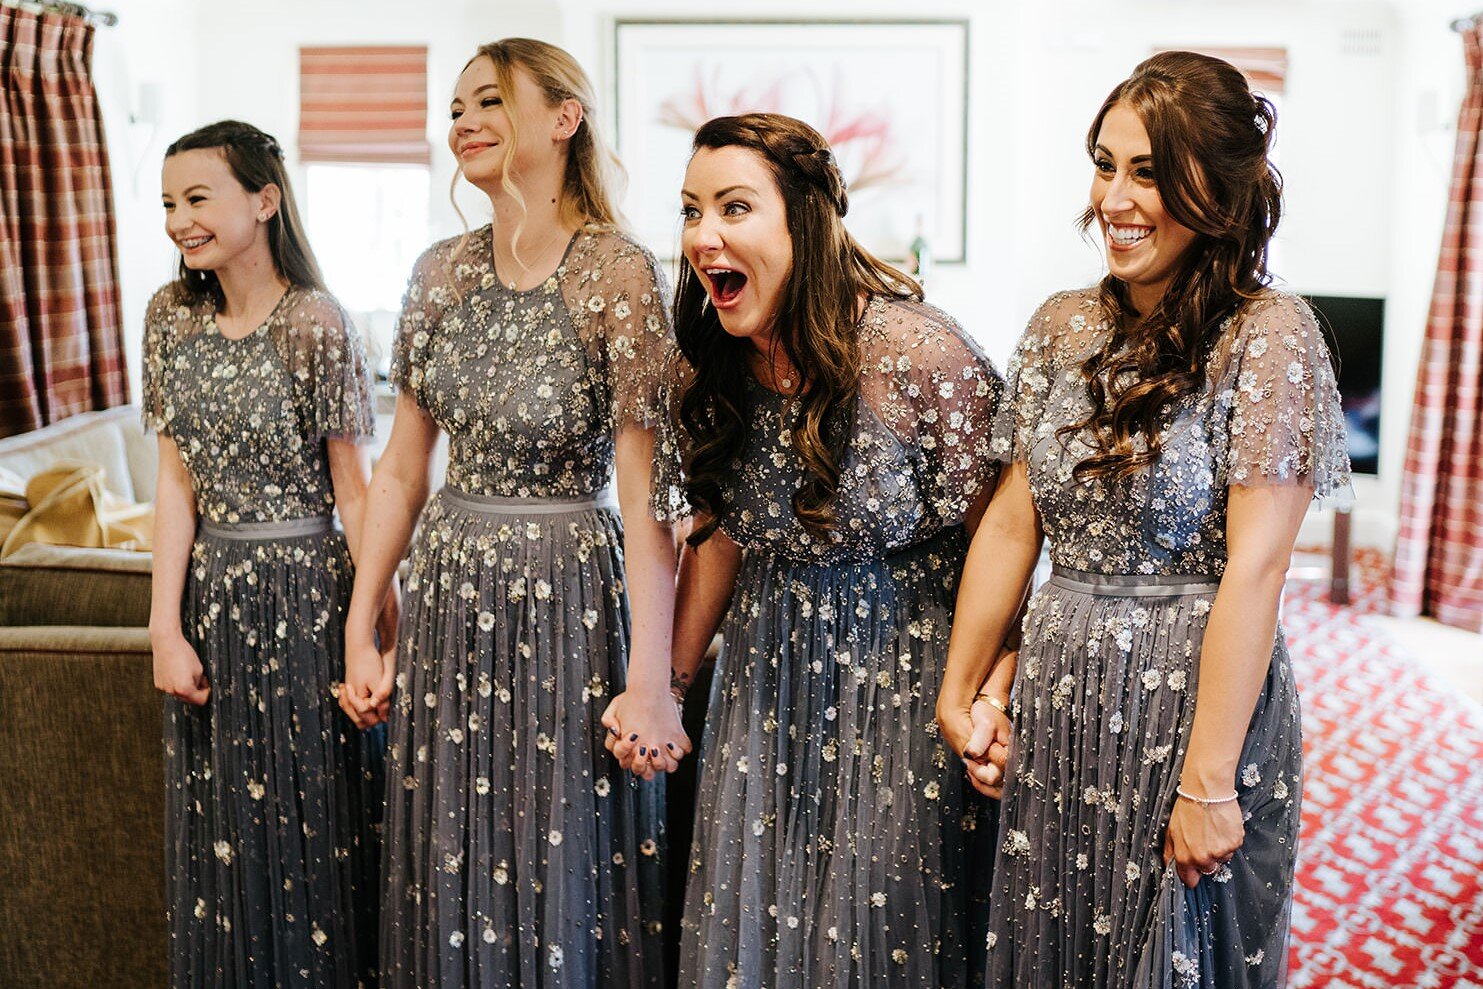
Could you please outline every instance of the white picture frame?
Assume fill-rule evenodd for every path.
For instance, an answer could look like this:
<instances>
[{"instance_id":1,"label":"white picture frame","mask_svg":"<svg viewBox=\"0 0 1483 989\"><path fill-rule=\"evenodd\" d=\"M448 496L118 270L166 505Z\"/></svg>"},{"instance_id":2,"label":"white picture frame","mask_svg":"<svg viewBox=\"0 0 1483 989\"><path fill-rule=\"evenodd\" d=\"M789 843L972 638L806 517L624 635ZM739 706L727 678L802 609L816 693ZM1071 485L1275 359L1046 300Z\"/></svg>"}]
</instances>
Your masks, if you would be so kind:
<instances>
[{"instance_id":1,"label":"white picture frame","mask_svg":"<svg viewBox=\"0 0 1483 989\"><path fill-rule=\"evenodd\" d=\"M867 250L888 259L904 259L919 230L939 264L966 261L966 175L968 63L968 22L963 20L824 21L816 20L618 20L614 23L616 146L629 174L624 211L639 238L669 260L678 255L680 189L695 128L711 117L754 111L780 112L807 121L829 140L846 179L850 199L846 225Z\"/></svg>"}]
</instances>

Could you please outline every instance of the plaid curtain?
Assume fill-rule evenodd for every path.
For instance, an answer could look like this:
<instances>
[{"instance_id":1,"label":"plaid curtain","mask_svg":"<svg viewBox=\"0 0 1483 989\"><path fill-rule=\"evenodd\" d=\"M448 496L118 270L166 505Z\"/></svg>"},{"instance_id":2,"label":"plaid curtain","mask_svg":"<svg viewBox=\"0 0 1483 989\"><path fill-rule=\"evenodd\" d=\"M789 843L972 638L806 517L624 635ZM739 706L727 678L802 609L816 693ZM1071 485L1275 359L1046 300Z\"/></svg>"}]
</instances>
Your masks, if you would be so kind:
<instances>
[{"instance_id":1,"label":"plaid curtain","mask_svg":"<svg viewBox=\"0 0 1483 989\"><path fill-rule=\"evenodd\" d=\"M98 104L91 77L93 26L82 17L51 12L35 12L0 5L0 437L26 431L83 411L119 405L129 400L123 345L110 176Z\"/></svg>"},{"instance_id":2,"label":"plaid curtain","mask_svg":"<svg viewBox=\"0 0 1483 989\"><path fill-rule=\"evenodd\" d=\"M1468 87L1459 118L1453 176L1442 248L1418 374L1412 424L1402 481L1400 531L1396 550L1392 602L1398 615L1429 614L1448 624L1483 632L1483 27L1474 24L1463 31Z\"/></svg>"}]
</instances>

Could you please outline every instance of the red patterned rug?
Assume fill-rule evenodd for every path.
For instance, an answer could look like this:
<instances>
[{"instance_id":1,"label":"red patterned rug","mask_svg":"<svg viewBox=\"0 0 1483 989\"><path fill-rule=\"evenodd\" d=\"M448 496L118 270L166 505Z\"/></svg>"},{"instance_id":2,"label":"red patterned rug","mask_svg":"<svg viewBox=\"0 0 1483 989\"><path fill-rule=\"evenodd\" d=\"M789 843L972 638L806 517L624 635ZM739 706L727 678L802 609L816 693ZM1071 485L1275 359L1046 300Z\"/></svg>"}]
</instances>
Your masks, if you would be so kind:
<instances>
[{"instance_id":1,"label":"red patterned rug","mask_svg":"<svg viewBox=\"0 0 1483 989\"><path fill-rule=\"evenodd\" d=\"M1328 603L1326 581L1290 581L1283 613L1302 699L1306 763L1298 885L1294 907L1290 984L1295 989L1483 989L1483 708L1416 664L1372 618L1385 613L1384 591L1389 568L1379 553L1359 553L1354 602L1342 608Z\"/></svg>"}]
</instances>

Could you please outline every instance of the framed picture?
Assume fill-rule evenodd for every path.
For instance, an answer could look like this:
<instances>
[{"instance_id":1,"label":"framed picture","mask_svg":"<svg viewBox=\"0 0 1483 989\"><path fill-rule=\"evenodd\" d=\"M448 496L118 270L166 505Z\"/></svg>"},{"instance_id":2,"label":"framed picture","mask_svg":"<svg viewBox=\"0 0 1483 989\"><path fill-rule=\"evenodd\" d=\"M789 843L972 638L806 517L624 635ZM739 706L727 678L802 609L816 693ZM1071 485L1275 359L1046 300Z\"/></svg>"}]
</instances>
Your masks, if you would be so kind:
<instances>
[{"instance_id":1,"label":"framed picture","mask_svg":"<svg viewBox=\"0 0 1483 989\"><path fill-rule=\"evenodd\" d=\"M625 212L640 238L663 256L676 257L679 249L679 193L694 131L712 117L755 111L780 112L807 121L829 141L846 180L849 198L848 229L867 249L885 258L902 259L919 233L939 263L965 260L966 142L968 21L964 20L856 21L696 21L619 19L615 25L616 144L630 177Z\"/></svg>"}]
</instances>

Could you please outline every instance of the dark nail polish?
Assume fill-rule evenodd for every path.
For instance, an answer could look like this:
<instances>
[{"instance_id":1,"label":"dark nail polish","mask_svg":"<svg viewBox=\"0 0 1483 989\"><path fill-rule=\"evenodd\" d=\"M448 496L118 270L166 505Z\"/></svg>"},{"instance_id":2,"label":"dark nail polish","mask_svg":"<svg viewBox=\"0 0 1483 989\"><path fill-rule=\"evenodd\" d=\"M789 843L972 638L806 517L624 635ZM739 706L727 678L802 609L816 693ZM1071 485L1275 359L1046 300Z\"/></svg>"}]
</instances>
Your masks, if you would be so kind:
<instances>
[{"instance_id":1,"label":"dark nail polish","mask_svg":"<svg viewBox=\"0 0 1483 989\"><path fill-rule=\"evenodd\" d=\"M673 750L675 749L675 745L672 743L666 743L668 749Z\"/></svg>"},{"instance_id":2,"label":"dark nail polish","mask_svg":"<svg viewBox=\"0 0 1483 989\"><path fill-rule=\"evenodd\" d=\"M629 740L631 742L636 741L638 737L636 733L635 733L630 735Z\"/></svg>"},{"instance_id":3,"label":"dark nail polish","mask_svg":"<svg viewBox=\"0 0 1483 989\"><path fill-rule=\"evenodd\" d=\"M639 752L641 756L647 755L647 751L646 747L640 747Z\"/></svg>"},{"instance_id":4,"label":"dark nail polish","mask_svg":"<svg viewBox=\"0 0 1483 989\"><path fill-rule=\"evenodd\" d=\"M612 736L617 737L619 733L616 727L611 727L607 730Z\"/></svg>"}]
</instances>

